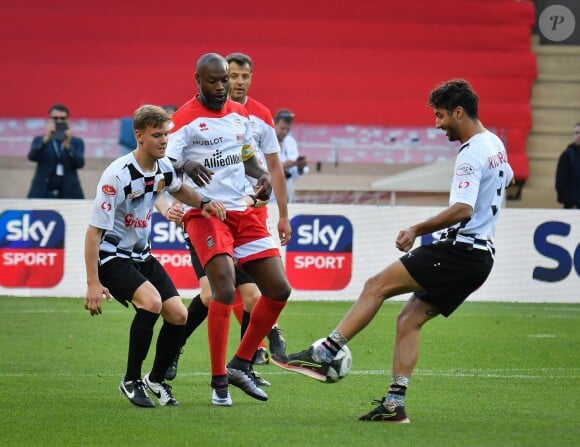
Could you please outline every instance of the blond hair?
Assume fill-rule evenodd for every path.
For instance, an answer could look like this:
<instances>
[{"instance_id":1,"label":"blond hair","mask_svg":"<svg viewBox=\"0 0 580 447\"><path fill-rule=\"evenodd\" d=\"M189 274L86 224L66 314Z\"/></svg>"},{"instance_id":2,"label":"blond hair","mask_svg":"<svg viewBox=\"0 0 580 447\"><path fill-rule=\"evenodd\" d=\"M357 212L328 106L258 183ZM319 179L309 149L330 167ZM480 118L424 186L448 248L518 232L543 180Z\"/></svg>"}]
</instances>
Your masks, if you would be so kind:
<instances>
[{"instance_id":1,"label":"blond hair","mask_svg":"<svg viewBox=\"0 0 580 447\"><path fill-rule=\"evenodd\" d=\"M171 120L171 116L166 110L159 106L146 104L140 107L135 111L133 119L133 129L136 130L143 131L148 127L159 127Z\"/></svg>"}]
</instances>

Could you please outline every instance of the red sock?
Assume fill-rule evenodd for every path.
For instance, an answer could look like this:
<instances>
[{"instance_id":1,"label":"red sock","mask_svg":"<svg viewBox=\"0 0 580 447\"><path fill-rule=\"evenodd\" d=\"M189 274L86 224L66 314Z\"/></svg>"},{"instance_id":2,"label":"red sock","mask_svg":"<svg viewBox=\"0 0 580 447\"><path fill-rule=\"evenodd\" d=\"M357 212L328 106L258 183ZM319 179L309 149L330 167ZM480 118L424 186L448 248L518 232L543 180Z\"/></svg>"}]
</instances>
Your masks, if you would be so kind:
<instances>
[{"instance_id":1,"label":"red sock","mask_svg":"<svg viewBox=\"0 0 580 447\"><path fill-rule=\"evenodd\" d=\"M279 316L287 301L275 301L262 295L252 311L252 316L249 325L236 353L239 358L250 361L253 357L256 350L260 343L272 328Z\"/></svg>"},{"instance_id":2,"label":"red sock","mask_svg":"<svg viewBox=\"0 0 580 447\"><path fill-rule=\"evenodd\" d=\"M241 294L238 288L236 288L235 291L235 297L232 310L236 318L241 325L242 321L242 318L244 310L244 307L243 302L241 298Z\"/></svg>"},{"instance_id":3,"label":"red sock","mask_svg":"<svg viewBox=\"0 0 580 447\"><path fill-rule=\"evenodd\" d=\"M236 297L234 301L233 308L233 312L236 318L240 324L241 326L243 323L243 319L244 307L243 302L241 298L241 294L237 288L236 289ZM259 347L267 348L265 344L262 339L262 341L260 341Z\"/></svg>"},{"instance_id":4,"label":"red sock","mask_svg":"<svg viewBox=\"0 0 580 447\"><path fill-rule=\"evenodd\" d=\"M209 305L207 322L209 346L210 352L212 376L226 375L225 363L231 311L233 306L225 304L218 301L212 300Z\"/></svg>"}]
</instances>

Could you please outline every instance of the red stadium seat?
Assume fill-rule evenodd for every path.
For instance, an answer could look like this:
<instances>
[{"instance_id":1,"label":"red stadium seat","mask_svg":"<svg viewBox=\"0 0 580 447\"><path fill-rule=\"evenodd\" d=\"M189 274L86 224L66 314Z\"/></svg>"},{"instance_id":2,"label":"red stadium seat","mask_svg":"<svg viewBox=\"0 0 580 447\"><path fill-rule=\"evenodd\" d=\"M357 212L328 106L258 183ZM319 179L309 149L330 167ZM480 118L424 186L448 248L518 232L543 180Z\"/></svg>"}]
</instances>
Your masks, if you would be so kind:
<instances>
[{"instance_id":1,"label":"red stadium seat","mask_svg":"<svg viewBox=\"0 0 580 447\"><path fill-rule=\"evenodd\" d=\"M510 129L509 151L524 161L517 168L519 178L526 177L525 138L531 126L530 89L537 74L536 61L530 45L530 32L534 22L534 4L530 1L494 0L475 2L468 0L419 0L408 2L367 1L363 7L328 7L327 3L297 0L281 15L277 9L268 6L235 8L239 3L220 3L220 15L212 8L200 8L185 0L178 0L161 9L151 0L142 0L137 11L132 4L120 2L96 8L94 3L57 0L50 2L32 0L24 3L10 2L3 6L3 25L0 34L3 44L3 57L0 63L0 82L5 92L1 116L23 118L43 115L49 105L58 101L69 105L73 117L94 118L115 118L128 115L142 103L182 103L195 93L194 68L197 57L209 51L224 53L243 51L255 59L255 73L251 94L272 108L291 107L301 122L317 124L357 124L399 126L433 126L433 115L426 102L429 91L444 80L461 77L471 82L481 98L481 117L487 126Z\"/></svg>"}]
</instances>

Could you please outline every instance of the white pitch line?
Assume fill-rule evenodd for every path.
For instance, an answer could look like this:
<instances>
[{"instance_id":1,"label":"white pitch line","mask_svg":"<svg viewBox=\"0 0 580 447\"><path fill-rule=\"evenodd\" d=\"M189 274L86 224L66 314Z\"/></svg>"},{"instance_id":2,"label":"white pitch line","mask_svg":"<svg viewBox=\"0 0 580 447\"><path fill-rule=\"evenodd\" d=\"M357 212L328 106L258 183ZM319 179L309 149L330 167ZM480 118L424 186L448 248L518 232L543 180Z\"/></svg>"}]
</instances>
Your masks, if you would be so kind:
<instances>
[{"instance_id":1,"label":"white pitch line","mask_svg":"<svg viewBox=\"0 0 580 447\"><path fill-rule=\"evenodd\" d=\"M580 368L534 368L532 369L478 369L456 370L419 369L414 372L412 376L435 377L465 377L513 379L544 379L548 378L552 379L573 380L580 378ZM54 373L0 372L0 377L67 377L72 378L77 377L82 378L86 377L95 378L106 378L123 376L121 372L115 374L111 373L94 373L76 374L61 372ZM361 376L381 376L390 377L390 371L384 370L352 370L348 375ZM266 371L261 368L258 370L266 376L272 376L289 375L294 373L289 371L277 370ZM179 377L189 377L210 376L210 371L198 371L194 372L180 372Z\"/></svg>"}]
</instances>

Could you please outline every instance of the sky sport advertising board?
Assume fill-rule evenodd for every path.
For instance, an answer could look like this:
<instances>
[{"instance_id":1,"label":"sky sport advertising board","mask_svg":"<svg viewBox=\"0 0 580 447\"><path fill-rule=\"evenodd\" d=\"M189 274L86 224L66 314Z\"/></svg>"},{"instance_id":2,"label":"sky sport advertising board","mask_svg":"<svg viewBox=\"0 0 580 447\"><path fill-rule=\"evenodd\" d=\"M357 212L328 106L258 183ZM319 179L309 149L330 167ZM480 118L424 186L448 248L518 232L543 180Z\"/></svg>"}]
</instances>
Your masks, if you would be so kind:
<instances>
[{"instance_id":1,"label":"sky sport advertising board","mask_svg":"<svg viewBox=\"0 0 580 447\"><path fill-rule=\"evenodd\" d=\"M294 289L305 290L342 290L350 283L352 272L353 231L351 223L345 216L335 215L326 216L314 215L297 215L291 219L292 237L286 249L286 270L289 282Z\"/></svg>"},{"instance_id":2,"label":"sky sport advertising board","mask_svg":"<svg viewBox=\"0 0 580 447\"><path fill-rule=\"evenodd\" d=\"M0 251L2 263L2 273L0 277L0 286L8 288L50 288L56 286L62 280L64 272L65 240L65 226L63 218L57 211L49 210L17 210L7 209L0 214Z\"/></svg>"},{"instance_id":3,"label":"sky sport advertising board","mask_svg":"<svg viewBox=\"0 0 580 447\"><path fill-rule=\"evenodd\" d=\"M195 289L199 287L199 283L192 266L191 260L191 256L187 248L182 227L168 221L159 213L154 213L152 216L151 249L152 253L160 262L173 280L175 285L179 289Z\"/></svg>"},{"instance_id":4,"label":"sky sport advertising board","mask_svg":"<svg viewBox=\"0 0 580 447\"><path fill-rule=\"evenodd\" d=\"M403 254L395 248L395 240L400 230L442 212L442 207L422 207L330 204L291 204L289 209L293 231L292 240L288 247L279 247L292 289L291 300L334 300L353 301L358 297L367 279L377 273ZM33 296L84 297L86 292L86 277L84 261L84 241L92 203L88 200L40 200L0 199L0 295ZM495 264L486 283L468 298L473 301L543 302L580 302L580 211L556 209L507 209L502 210L497 227ZM180 227L168 223L159 213L152 213L151 250L169 272L183 297L195 296L199 291ZM274 231L274 240L279 242L277 234L278 213L275 204L268 207L270 229ZM432 236L417 238L415 245L432 242ZM406 300L409 296L403 295L394 300Z\"/></svg>"}]
</instances>

